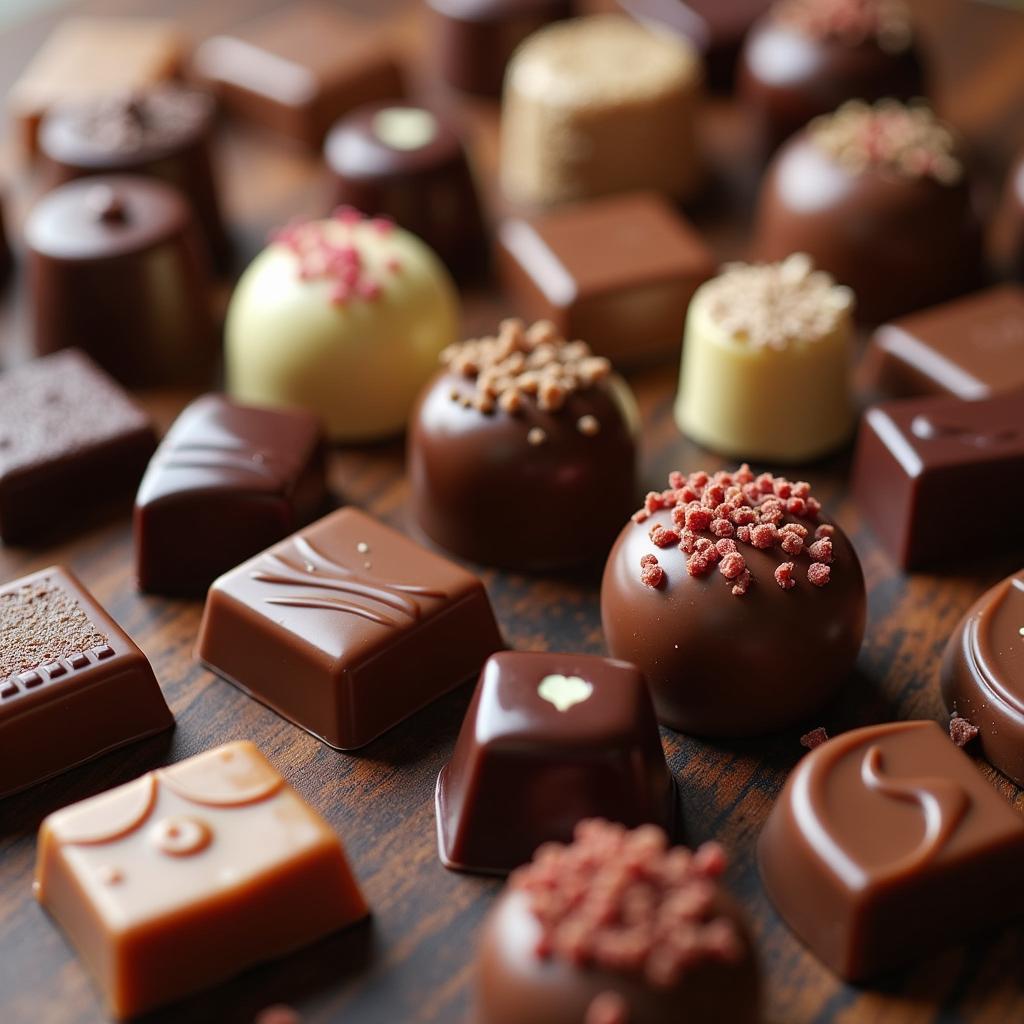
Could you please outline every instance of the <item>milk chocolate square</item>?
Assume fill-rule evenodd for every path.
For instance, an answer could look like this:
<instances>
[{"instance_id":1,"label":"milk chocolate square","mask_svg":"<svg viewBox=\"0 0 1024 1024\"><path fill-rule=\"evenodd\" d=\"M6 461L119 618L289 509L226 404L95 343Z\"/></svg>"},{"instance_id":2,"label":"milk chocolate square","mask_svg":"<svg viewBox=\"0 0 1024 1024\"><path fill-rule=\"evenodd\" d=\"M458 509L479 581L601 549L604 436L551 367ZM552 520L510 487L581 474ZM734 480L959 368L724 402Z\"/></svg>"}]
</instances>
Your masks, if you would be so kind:
<instances>
[{"instance_id":1,"label":"milk chocolate square","mask_svg":"<svg viewBox=\"0 0 1024 1024\"><path fill-rule=\"evenodd\" d=\"M375 23L349 15L334 5L310 0L286 5L229 35L212 37L199 45L192 62L192 75L215 92L230 111L313 148L318 148L331 124L342 115L364 103L401 98L405 93L402 73L384 31Z\"/></svg>"},{"instance_id":2,"label":"milk chocolate square","mask_svg":"<svg viewBox=\"0 0 1024 1024\"><path fill-rule=\"evenodd\" d=\"M659 195L641 193L613 196L561 208L529 218L511 218L499 228L498 259L504 285L525 319L550 319L565 338L586 340L596 353L611 358L619 367L666 356L678 357L687 307L695 289L715 272L715 258L696 231Z\"/></svg>"},{"instance_id":3,"label":"milk chocolate square","mask_svg":"<svg viewBox=\"0 0 1024 1024\"><path fill-rule=\"evenodd\" d=\"M174 722L146 656L66 568L52 567L0 586L0 767L0 797L7 796L124 745L170 728Z\"/></svg>"},{"instance_id":4,"label":"milk chocolate square","mask_svg":"<svg viewBox=\"0 0 1024 1024\"><path fill-rule=\"evenodd\" d=\"M865 358L870 385L882 393L894 397L937 394L969 400L987 398L996 393L1024 388L1024 287L1004 285L970 295L896 320L875 330Z\"/></svg>"},{"instance_id":5,"label":"milk chocolate square","mask_svg":"<svg viewBox=\"0 0 1024 1024\"><path fill-rule=\"evenodd\" d=\"M85 509L127 492L136 485L156 444L154 429L148 417L109 376L78 350L66 350L25 364L0 376L0 537L6 544L31 540L54 528L77 523Z\"/></svg>"},{"instance_id":6,"label":"milk chocolate square","mask_svg":"<svg viewBox=\"0 0 1024 1024\"><path fill-rule=\"evenodd\" d=\"M35 895L68 936L101 989L111 1014L119 1018L138 1015L228 978L253 965L283 955L366 916L367 909L337 836L320 816L298 796L252 743L235 741L51 814L40 827Z\"/></svg>"},{"instance_id":7,"label":"milk chocolate square","mask_svg":"<svg viewBox=\"0 0 1024 1024\"><path fill-rule=\"evenodd\" d=\"M862 980L1024 913L1024 890L1019 883L1019 866L1024 855L1024 820L985 780L971 761L935 722L911 721L872 726L842 734L808 753L791 774L764 827L758 846L760 870L767 892L783 918L820 959L847 980Z\"/></svg>"},{"instance_id":8,"label":"milk chocolate square","mask_svg":"<svg viewBox=\"0 0 1024 1024\"><path fill-rule=\"evenodd\" d=\"M237 404L222 395L208 394L194 401L177 418L154 456L140 486L135 504L134 523L137 578L142 591L186 595L201 595L216 577L322 513L327 501L324 442L316 418L303 410L271 409Z\"/></svg>"},{"instance_id":9,"label":"milk chocolate square","mask_svg":"<svg viewBox=\"0 0 1024 1024\"><path fill-rule=\"evenodd\" d=\"M210 589L196 651L203 664L333 747L343 749L360 748L432 700L470 678L502 643L484 586L475 576L354 508L340 509L222 576Z\"/></svg>"}]
</instances>

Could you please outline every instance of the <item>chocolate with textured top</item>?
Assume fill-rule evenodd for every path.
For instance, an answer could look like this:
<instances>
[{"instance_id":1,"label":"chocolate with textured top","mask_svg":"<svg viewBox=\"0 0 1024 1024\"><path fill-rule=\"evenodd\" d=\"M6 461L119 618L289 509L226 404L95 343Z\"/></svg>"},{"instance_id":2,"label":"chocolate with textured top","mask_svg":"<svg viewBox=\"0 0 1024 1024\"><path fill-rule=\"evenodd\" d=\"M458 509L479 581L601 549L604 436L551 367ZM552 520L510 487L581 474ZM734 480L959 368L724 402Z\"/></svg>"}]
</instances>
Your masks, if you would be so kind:
<instances>
[{"instance_id":1,"label":"chocolate with textured top","mask_svg":"<svg viewBox=\"0 0 1024 1024\"><path fill-rule=\"evenodd\" d=\"M766 822L758 844L759 865L766 890L784 919L819 958L844 978L858 982L1024 913L1024 894L1017 875L1024 848L1024 822L935 722L912 721L870 726L839 735L806 754L789 777Z\"/></svg>"},{"instance_id":2,"label":"chocolate with textured top","mask_svg":"<svg viewBox=\"0 0 1024 1024\"><path fill-rule=\"evenodd\" d=\"M142 591L200 596L217 576L290 533L323 512L327 501L324 442L314 416L302 410L270 409L236 404L222 395L210 394L193 401L179 416L160 445L140 485L135 505L134 522L137 580Z\"/></svg>"},{"instance_id":3,"label":"chocolate with textured top","mask_svg":"<svg viewBox=\"0 0 1024 1024\"><path fill-rule=\"evenodd\" d=\"M0 376L0 537L6 544L27 541L54 528L74 524L87 507L127 493L138 482L157 441L149 418L110 377L79 351L70 350L30 362Z\"/></svg>"},{"instance_id":4,"label":"chocolate with textured top","mask_svg":"<svg viewBox=\"0 0 1024 1024\"><path fill-rule=\"evenodd\" d=\"M117 748L169 728L174 723L149 664L141 651L68 570L55 566L0 586L0 635L4 636L0 659L0 798L16 792Z\"/></svg>"},{"instance_id":5,"label":"chocolate with textured top","mask_svg":"<svg viewBox=\"0 0 1024 1024\"><path fill-rule=\"evenodd\" d=\"M355 509L345 507L225 574L210 590L197 645L198 656L205 665L338 750L361 747L426 704L476 674L486 657L503 646L484 586L475 576Z\"/></svg>"}]
</instances>

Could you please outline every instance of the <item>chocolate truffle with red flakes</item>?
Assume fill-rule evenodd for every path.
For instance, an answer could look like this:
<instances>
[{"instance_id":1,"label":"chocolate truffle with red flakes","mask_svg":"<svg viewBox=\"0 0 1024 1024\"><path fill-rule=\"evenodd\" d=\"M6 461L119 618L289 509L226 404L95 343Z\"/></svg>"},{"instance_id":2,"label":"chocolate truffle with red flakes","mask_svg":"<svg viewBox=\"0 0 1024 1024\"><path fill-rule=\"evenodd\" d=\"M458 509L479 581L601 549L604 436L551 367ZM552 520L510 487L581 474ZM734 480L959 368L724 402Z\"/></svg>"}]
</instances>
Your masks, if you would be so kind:
<instances>
[{"instance_id":1,"label":"chocolate truffle with red flakes","mask_svg":"<svg viewBox=\"0 0 1024 1024\"><path fill-rule=\"evenodd\" d=\"M479 1024L655 1024L680 1020L695 1024L756 1024L761 1018L758 968L746 924L719 882L726 865L724 852L714 843L695 850L669 846L665 833L654 825L631 830L597 819L581 822L570 845L547 844L539 848L532 863L516 871L484 924L477 961L476 1020Z\"/></svg>"},{"instance_id":2,"label":"chocolate truffle with red flakes","mask_svg":"<svg viewBox=\"0 0 1024 1024\"><path fill-rule=\"evenodd\" d=\"M441 353L442 369L425 388L411 417L408 454L414 514L421 528L436 543L462 557L481 563L520 570L547 570L586 563L603 557L635 499L638 416L632 393L605 358L594 356L586 342L562 340L551 323L541 320L527 328L520 320L505 320L497 335L458 343Z\"/></svg>"},{"instance_id":3,"label":"chocolate truffle with red flakes","mask_svg":"<svg viewBox=\"0 0 1024 1024\"><path fill-rule=\"evenodd\" d=\"M853 668L863 636L866 610L865 584L857 555L840 528L820 517L821 508L808 483L766 473L756 476L745 464L734 472L670 474L667 490L651 493L622 531L609 556L602 583L601 606L605 638L611 656L634 663L648 678L660 722L688 734L716 737L740 737L767 734L807 720L833 696Z\"/></svg>"}]
</instances>

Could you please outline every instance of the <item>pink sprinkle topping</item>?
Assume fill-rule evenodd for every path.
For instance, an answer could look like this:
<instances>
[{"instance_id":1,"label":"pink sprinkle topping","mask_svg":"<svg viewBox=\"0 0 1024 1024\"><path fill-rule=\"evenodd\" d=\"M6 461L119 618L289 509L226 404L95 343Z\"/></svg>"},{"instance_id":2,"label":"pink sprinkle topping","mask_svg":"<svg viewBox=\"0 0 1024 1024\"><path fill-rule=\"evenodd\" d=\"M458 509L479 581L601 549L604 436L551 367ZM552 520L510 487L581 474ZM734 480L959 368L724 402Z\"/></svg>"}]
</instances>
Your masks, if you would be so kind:
<instances>
[{"instance_id":1,"label":"pink sprinkle topping","mask_svg":"<svg viewBox=\"0 0 1024 1024\"><path fill-rule=\"evenodd\" d=\"M818 587L823 587L829 582L831 574L831 568L828 566L819 562L814 562L808 567L807 576L809 582Z\"/></svg>"},{"instance_id":2,"label":"pink sprinkle topping","mask_svg":"<svg viewBox=\"0 0 1024 1024\"><path fill-rule=\"evenodd\" d=\"M828 537L823 537L817 540L809 546L808 551L811 558L826 565L831 563L833 559L833 545L832 540Z\"/></svg>"},{"instance_id":3,"label":"pink sprinkle topping","mask_svg":"<svg viewBox=\"0 0 1024 1024\"><path fill-rule=\"evenodd\" d=\"M719 572L728 580L735 580L746 570L746 562L742 555L737 552L731 552L724 554L719 565Z\"/></svg>"},{"instance_id":4,"label":"pink sprinkle topping","mask_svg":"<svg viewBox=\"0 0 1024 1024\"><path fill-rule=\"evenodd\" d=\"M824 743L829 739L826 729L820 726L800 737L800 744L809 750L813 750Z\"/></svg>"},{"instance_id":5,"label":"pink sprinkle topping","mask_svg":"<svg viewBox=\"0 0 1024 1024\"><path fill-rule=\"evenodd\" d=\"M796 586L796 581L793 575L796 565L792 562L783 562L775 570L774 577L779 587L786 591Z\"/></svg>"},{"instance_id":6,"label":"pink sprinkle topping","mask_svg":"<svg viewBox=\"0 0 1024 1024\"><path fill-rule=\"evenodd\" d=\"M674 529L655 524L650 531L650 538L655 545L662 548L671 546L677 544L680 539L680 534Z\"/></svg>"},{"instance_id":7,"label":"pink sprinkle topping","mask_svg":"<svg viewBox=\"0 0 1024 1024\"><path fill-rule=\"evenodd\" d=\"M979 733L979 728L967 720L955 714L949 722L949 730L950 738L957 747L962 748L972 741Z\"/></svg>"},{"instance_id":8,"label":"pink sprinkle topping","mask_svg":"<svg viewBox=\"0 0 1024 1024\"><path fill-rule=\"evenodd\" d=\"M628 1005L621 995L613 991L605 991L594 997L587 1009L583 1024L629 1024L629 1012Z\"/></svg>"},{"instance_id":9,"label":"pink sprinkle topping","mask_svg":"<svg viewBox=\"0 0 1024 1024\"><path fill-rule=\"evenodd\" d=\"M661 586L665 579L665 573L663 569L659 564L655 556L648 554L641 557L641 581L644 585L655 589Z\"/></svg>"}]
</instances>

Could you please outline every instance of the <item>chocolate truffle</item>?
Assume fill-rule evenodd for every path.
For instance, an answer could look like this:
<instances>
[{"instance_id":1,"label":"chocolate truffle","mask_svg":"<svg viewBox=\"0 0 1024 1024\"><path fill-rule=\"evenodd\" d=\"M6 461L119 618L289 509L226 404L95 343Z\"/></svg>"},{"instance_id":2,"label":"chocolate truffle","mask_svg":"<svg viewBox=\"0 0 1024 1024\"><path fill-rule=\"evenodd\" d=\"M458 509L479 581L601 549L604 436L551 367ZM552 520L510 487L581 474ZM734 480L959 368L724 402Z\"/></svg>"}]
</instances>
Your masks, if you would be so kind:
<instances>
[{"instance_id":1,"label":"chocolate truffle","mask_svg":"<svg viewBox=\"0 0 1024 1024\"><path fill-rule=\"evenodd\" d=\"M678 199L691 197L700 181L701 169L695 134L695 114L700 93L701 65L693 46L677 36L648 30L622 15L597 15L549 25L532 36L521 46L509 64L504 93L501 130L501 180L506 196L515 203L538 207L632 189L653 189Z\"/></svg>"},{"instance_id":2,"label":"chocolate truffle","mask_svg":"<svg viewBox=\"0 0 1024 1024\"><path fill-rule=\"evenodd\" d=\"M745 464L734 472L670 474L668 490L648 494L644 505L627 524L609 555L601 590L601 615L610 655L634 663L647 677L661 723L697 736L740 737L771 733L804 720L832 698L854 666L865 627L866 594L858 556L841 530L820 518L820 505L807 484L764 473L756 477Z\"/></svg>"},{"instance_id":3,"label":"chocolate truffle","mask_svg":"<svg viewBox=\"0 0 1024 1024\"><path fill-rule=\"evenodd\" d=\"M991 236L993 253L996 262L1004 272L1024 283L1024 153L1021 153L1007 175L1001 201L992 224Z\"/></svg>"},{"instance_id":4,"label":"chocolate truffle","mask_svg":"<svg viewBox=\"0 0 1024 1024\"><path fill-rule=\"evenodd\" d=\"M201 596L216 577L323 513L327 502L324 444L315 417L302 410L270 409L235 404L221 395L209 394L194 401L177 417L153 458L139 488L133 515L137 582L146 592Z\"/></svg>"},{"instance_id":5,"label":"chocolate truffle","mask_svg":"<svg viewBox=\"0 0 1024 1024\"><path fill-rule=\"evenodd\" d=\"M656 1024L684 1019L689 1024L757 1024L760 1020L759 974L751 939L742 916L719 882L727 862L721 848L709 842L695 851L669 846L665 834L653 825L631 830L598 819L581 822L571 845L547 844L538 850L533 862L515 872L484 923L478 950L475 1019L480 1024L603 1024L609 1022Z\"/></svg>"},{"instance_id":6,"label":"chocolate truffle","mask_svg":"<svg viewBox=\"0 0 1024 1024\"><path fill-rule=\"evenodd\" d=\"M933 721L907 721L858 728L825 742L806 754L790 775L765 824L758 845L758 860L766 891L784 919L817 956L846 980L860 981L960 941L979 929L994 927L1024 912L1024 893L1017 878L1024 849L1024 821Z\"/></svg>"},{"instance_id":7,"label":"chocolate truffle","mask_svg":"<svg viewBox=\"0 0 1024 1024\"><path fill-rule=\"evenodd\" d=\"M412 415L408 451L413 513L429 538L465 559L520 570L546 570L585 563L602 557L634 500L639 418L631 392L606 359L593 356L585 342L565 342L548 322L539 321L528 329L517 319L503 322L497 335L455 344L442 353L443 368L427 385Z\"/></svg>"},{"instance_id":8,"label":"chocolate truffle","mask_svg":"<svg viewBox=\"0 0 1024 1024\"><path fill-rule=\"evenodd\" d=\"M978 283L981 260L979 227L972 209L968 181L958 147L949 129L927 108L883 100L873 106L852 100L833 114L816 119L790 139L776 154L763 179L758 205L753 248L756 259L779 260L794 252L807 252L817 265L854 290L859 317L870 324L880 322L967 291Z\"/></svg>"},{"instance_id":9,"label":"chocolate truffle","mask_svg":"<svg viewBox=\"0 0 1024 1024\"><path fill-rule=\"evenodd\" d=\"M501 225L498 242L498 264L505 287L525 316L550 320L565 337L585 338L596 353L614 359L619 366L636 365L669 355L675 358L688 304L698 285L715 273L715 257L699 234L663 197L653 193L630 193L574 204L529 217L511 218Z\"/></svg>"},{"instance_id":10,"label":"chocolate truffle","mask_svg":"<svg viewBox=\"0 0 1024 1024\"><path fill-rule=\"evenodd\" d=\"M32 210L25 224L35 347L40 355L73 346L82 348L119 381L135 386L171 384L194 379L208 371L216 352L216 334L210 311L208 263L188 204L180 192L162 182L141 176L109 175L70 181L44 196Z\"/></svg>"},{"instance_id":11,"label":"chocolate truffle","mask_svg":"<svg viewBox=\"0 0 1024 1024\"><path fill-rule=\"evenodd\" d=\"M228 260L229 244L222 220L210 154L215 111L213 100L207 93L167 84L140 91L85 100L71 100L53 107L40 126L39 141L44 173L50 187L81 177L100 174L125 173L152 175L180 189L192 205L198 227L205 237L213 264L223 267Z\"/></svg>"},{"instance_id":12,"label":"chocolate truffle","mask_svg":"<svg viewBox=\"0 0 1024 1024\"><path fill-rule=\"evenodd\" d=\"M836 285L830 274L815 270L808 256L796 253L779 263L764 265L728 264L720 276L700 287L692 301L687 316L676 417L681 430L704 447L728 455L790 463L810 461L839 446L850 436L854 421L849 370L853 337L852 320L853 296L848 288Z\"/></svg>"},{"instance_id":13,"label":"chocolate truffle","mask_svg":"<svg viewBox=\"0 0 1024 1024\"><path fill-rule=\"evenodd\" d=\"M949 711L975 728L983 754L993 765L1019 785L1024 785L1024 574L1023 570L1005 579L984 593L967 612L948 641L940 671L942 694Z\"/></svg>"},{"instance_id":14,"label":"chocolate truffle","mask_svg":"<svg viewBox=\"0 0 1024 1024\"><path fill-rule=\"evenodd\" d=\"M650 696L642 674L631 664L594 656L540 652L500 652L487 660L449 763L440 772L435 793L440 858L447 868L502 873L528 861L536 848L545 841L570 841L576 823L595 815L631 826L652 823L674 828L675 790L666 764Z\"/></svg>"},{"instance_id":15,"label":"chocolate truffle","mask_svg":"<svg viewBox=\"0 0 1024 1024\"><path fill-rule=\"evenodd\" d=\"M384 218L366 219L352 208L341 208L328 220L294 223L282 230L242 275L229 304L225 334L227 388L240 402L306 408L320 419L331 441L363 441L400 433L417 394L434 369L439 352L458 338L458 301L454 283L435 254L417 238Z\"/></svg>"},{"instance_id":16,"label":"chocolate truffle","mask_svg":"<svg viewBox=\"0 0 1024 1024\"><path fill-rule=\"evenodd\" d=\"M483 222L475 186L461 139L453 124L434 109L390 103L364 105L335 124L325 142L325 159L333 177L335 203L350 206L369 214L387 216L431 246L441 259L455 272L478 269L485 255Z\"/></svg>"},{"instance_id":17,"label":"chocolate truffle","mask_svg":"<svg viewBox=\"0 0 1024 1024\"><path fill-rule=\"evenodd\" d=\"M0 289L5 285L12 271L13 261L6 230L6 219L2 195L0 195Z\"/></svg>"},{"instance_id":18,"label":"chocolate truffle","mask_svg":"<svg viewBox=\"0 0 1024 1024\"><path fill-rule=\"evenodd\" d=\"M921 63L915 43L909 10L903 0L778 0L747 34L739 63L738 84L741 100L754 112L764 145L771 149L816 116L829 113L848 100L874 101L886 98L908 100L925 94Z\"/></svg>"},{"instance_id":19,"label":"chocolate truffle","mask_svg":"<svg viewBox=\"0 0 1024 1024\"><path fill-rule=\"evenodd\" d=\"M574 0L426 0L433 19L433 49L441 76L451 85L467 92L494 97L500 94L507 63L513 52L525 38L551 21L570 17L574 12Z\"/></svg>"}]
</instances>

